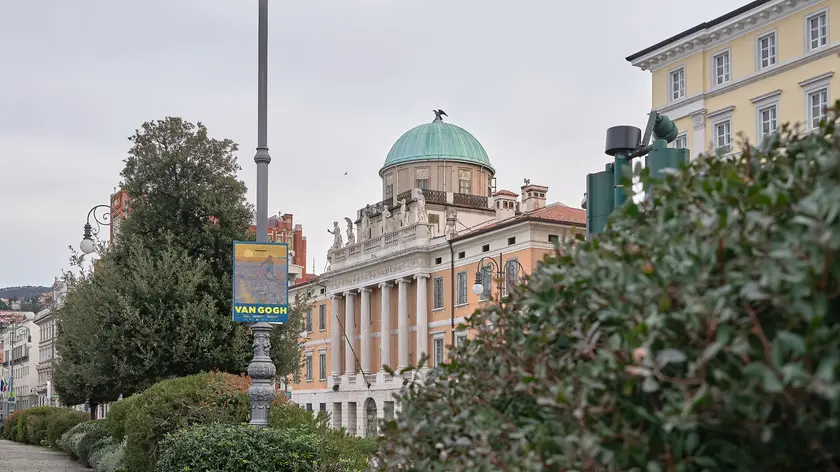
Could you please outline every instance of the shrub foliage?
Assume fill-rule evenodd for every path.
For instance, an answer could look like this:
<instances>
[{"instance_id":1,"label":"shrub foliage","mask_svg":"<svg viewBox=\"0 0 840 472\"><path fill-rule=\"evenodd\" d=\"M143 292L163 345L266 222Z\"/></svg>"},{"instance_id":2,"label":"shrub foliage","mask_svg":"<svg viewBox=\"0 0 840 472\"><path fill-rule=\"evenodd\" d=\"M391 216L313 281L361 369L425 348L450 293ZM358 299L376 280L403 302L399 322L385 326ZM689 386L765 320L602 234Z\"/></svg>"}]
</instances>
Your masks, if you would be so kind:
<instances>
[{"instance_id":1,"label":"shrub foliage","mask_svg":"<svg viewBox=\"0 0 840 472\"><path fill-rule=\"evenodd\" d=\"M787 127L757 148L744 144L738 157L706 156L654 183L642 169L635 171L653 190L646 200L626 203L610 220L608 231L596 239L560 248L537 269L527 283L503 302L471 317L468 323L480 335L457 350L452 361L431 372L425 384L410 383L402 399L402 417L388 425L379 460L385 470L745 471L838 470L840 427L836 416L840 403L840 145L836 133L837 111L819 131L805 135Z\"/></svg>"},{"instance_id":2,"label":"shrub foliage","mask_svg":"<svg viewBox=\"0 0 840 472\"><path fill-rule=\"evenodd\" d=\"M70 409L53 407L34 407L15 411L4 420L2 438L27 444L58 448L60 439L63 434L74 426L87 420L87 415Z\"/></svg>"}]
</instances>

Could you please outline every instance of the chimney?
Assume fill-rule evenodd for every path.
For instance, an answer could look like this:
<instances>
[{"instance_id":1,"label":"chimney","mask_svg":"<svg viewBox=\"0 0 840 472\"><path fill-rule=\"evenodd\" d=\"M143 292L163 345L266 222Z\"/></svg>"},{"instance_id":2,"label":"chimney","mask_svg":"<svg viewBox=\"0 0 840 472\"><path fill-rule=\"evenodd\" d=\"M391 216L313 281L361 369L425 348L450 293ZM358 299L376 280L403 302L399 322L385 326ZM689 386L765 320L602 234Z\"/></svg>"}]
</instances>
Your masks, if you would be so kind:
<instances>
[{"instance_id":1,"label":"chimney","mask_svg":"<svg viewBox=\"0 0 840 472\"><path fill-rule=\"evenodd\" d=\"M540 209L546 207L546 194L549 187L533 184L528 181L521 189L523 212L528 212Z\"/></svg>"},{"instance_id":2,"label":"chimney","mask_svg":"<svg viewBox=\"0 0 840 472\"><path fill-rule=\"evenodd\" d=\"M496 218L497 222L509 219L514 217L518 209L517 194L508 190L499 190L493 194L495 204Z\"/></svg>"}]
</instances>

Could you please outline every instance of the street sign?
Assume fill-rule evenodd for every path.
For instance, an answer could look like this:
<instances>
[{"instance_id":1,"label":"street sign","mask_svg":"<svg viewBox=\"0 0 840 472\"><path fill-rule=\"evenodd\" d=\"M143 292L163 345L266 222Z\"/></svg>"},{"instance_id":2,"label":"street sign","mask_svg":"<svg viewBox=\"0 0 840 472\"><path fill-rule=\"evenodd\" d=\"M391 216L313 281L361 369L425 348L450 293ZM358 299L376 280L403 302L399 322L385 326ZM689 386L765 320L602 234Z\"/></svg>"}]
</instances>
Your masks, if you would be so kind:
<instances>
[{"instance_id":1,"label":"street sign","mask_svg":"<svg viewBox=\"0 0 840 472\"><path fill-rule=\"evenodd\" d=\"M286 243L266 243L234 241L233 285L233 321L254 323L254 322L287 323L289 318L288 287L288 267L289 249Z\"/></svg>"}]
</instances>

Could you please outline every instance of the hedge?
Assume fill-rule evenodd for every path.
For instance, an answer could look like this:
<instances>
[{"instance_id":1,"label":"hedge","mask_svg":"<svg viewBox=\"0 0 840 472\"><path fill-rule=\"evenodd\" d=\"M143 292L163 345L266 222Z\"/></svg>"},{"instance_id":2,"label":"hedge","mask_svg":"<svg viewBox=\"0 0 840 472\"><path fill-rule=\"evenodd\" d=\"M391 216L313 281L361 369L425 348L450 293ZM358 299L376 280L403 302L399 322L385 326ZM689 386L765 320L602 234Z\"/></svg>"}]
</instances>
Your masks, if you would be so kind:
<instances>
[{"instance_id":1,"label":"hedge","mask_svg":"<svg viewBox=\"0 0 840 472\"><path fill-rule=\"evenodd\" d=\"M133 472L148 472L153 470L157 459L159 442L168 434L193 425L213 423L236 424L246 422L250 413L247 392L250 381L245 377L219 373L204 373L158 382L140 394L116 402L117 415L108 417L109 429L117 440L125 439L125 468ZM121 402L128 405L123 412Z\"/></svg>"},{"instance_id":2,"label":"hedge","mask_svg":"<svg viewBox=\"0 0 840 472\"><path fill-rule=\"evenodd\" d=\"M610 218L607 231L595 239L561 247L506 299L469 318L468 326L480 334L457 350L453 360L430 372L425 383L411 382L400 400L402 415L385 426L386 439L377 458L384 470L653 471L794 471L837 470L840 457L840 271L840 138L836 135L838 115L833 109L826 124L811 134L787 126L757 147L744 144L735 157L705 156L655 182L642 169L635 172L652 191L648 199L627 202Z\"/></svg>"},{"instance_id":3,"label":"hedge","mask_svg":"<svg viewBox=\"0 0 840 472\"><path fill-rule=\"evenodd\" d=\"M259 428L247 425L199 425L184 429L168 436L161 444L161 451L156 470L160 472L181 472L186 470L224 472L307 472L325 470L320 468L322 439L316 434L291 429Z\"/></svg>"},{"instance_id":4,"label":"hedge","mask_svg":"<svg viewBox=\"0 0 840 472\"><path fill-rule=\"evenodd\" d=\"M74 426L87 420L88 415L67 408L49 407L34 407L15 411L3 421L2 438L27 444L58 448L58 443L62 435Z\"/></svg>"}]
</instances>

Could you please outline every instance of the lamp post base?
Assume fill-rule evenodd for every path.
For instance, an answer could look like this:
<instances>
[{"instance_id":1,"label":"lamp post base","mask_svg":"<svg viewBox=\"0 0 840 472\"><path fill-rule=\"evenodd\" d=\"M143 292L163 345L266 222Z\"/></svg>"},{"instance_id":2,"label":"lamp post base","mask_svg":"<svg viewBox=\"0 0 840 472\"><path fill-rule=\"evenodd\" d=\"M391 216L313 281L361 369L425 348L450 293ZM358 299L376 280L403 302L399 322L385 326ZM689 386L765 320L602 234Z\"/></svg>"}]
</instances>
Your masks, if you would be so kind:
<instances>
[{"instance_id":1,"label":"lamp post base","mask_svg":"<svg viewBox=\"0 0 840 472\"><path fill-rule=\"evenodd\" d=\"M253 337L254 356L248 367L248 373L252 380L252 384L248 390L248 394L251 411L250 425L262 427L269 425L271 404L276 397L275 386L275 379L276 369L270 357L270 337L273 326L268 323L256 323L251 326Z\"/></svg>"}]
</instances>

